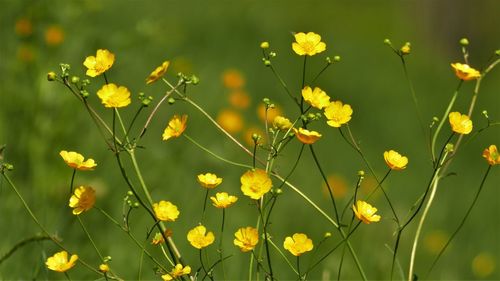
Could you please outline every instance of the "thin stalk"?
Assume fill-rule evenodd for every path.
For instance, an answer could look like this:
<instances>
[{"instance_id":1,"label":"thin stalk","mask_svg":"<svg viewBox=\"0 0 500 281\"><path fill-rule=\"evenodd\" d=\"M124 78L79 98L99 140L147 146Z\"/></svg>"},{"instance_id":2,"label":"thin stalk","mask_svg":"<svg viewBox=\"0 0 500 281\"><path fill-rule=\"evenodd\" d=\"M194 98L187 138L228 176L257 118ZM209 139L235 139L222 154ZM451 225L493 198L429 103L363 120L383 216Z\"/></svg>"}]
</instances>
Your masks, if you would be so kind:
<instances>
[{"instance_id":1,"label":"thin stalk","mask_svg":"<svg viewBox=\"0 0 500 281\"><path fill-rule=\"evenodd\" d=\"M80 215L76 215L78 221L87 237L91 243L93 247L98 255L101 261L105 260L104 259L103 255L102 255L94 241L91 236L84 224L80 217Z\"/></svg>"},{"instance_id":2,"label":"thin stalk","mask_svg":"<svg viewBox=\"0 0 500 281\"><path fill-rule=\"evenodd\" d=\"M314 78L311 83L312 84L320 77L322 73L332 65L332 63L328 63L327 61L327 63Z\"/></svg>"},{"instance_id":3,"label":"thin stalk","mask_svg":"<svg viewBox=\"0 0 500 281\"><path fill-rule=\"evenodd\" d=\"M0 265L19 249L28 244L32 242L37 242L46 240L50 240L54 239L50 236L46 235L38 235L24 239L17 243L8 251L0 257Z\"/></svg>"},{"instance_id":4,"label":"thin stalk","mask_svg":"<svg viewBox=\"0 0 500 281\"><path fill-rule=\"evenodd\" d=\"M274 248L283 258L287 263L289 266L294 272L294 273L298 275L299 274L295 267L294 267L292 263L279 247L270 239L269 238L269 242Z\"/></svg>"},{"instance_id":5,"label":"thin stalk","mask_svg":"<svg viewBox=\"0 0 500 281\"><path fill-rule=\"evenodd\" d=\"M269 67L276 78L280 83L281 85L284 89L290 98L299 106L300 106L300 104L296 98L296 97L293 96L291 92L288 88L288 87L282 78L277 72L273 65L270 65Z\"/></svg>"},{"instance_id":6,"label":"thin stalk","mask_svg":"<svg viewBox=\"0 0 500 281\"><path fill-rule=\"evenodd\" d=\"M203 207L202 214L200 222L203 222L204 216L206 211L206 207L208 199L210 189L207 188L206 191L204 201Z\"/></svg>"},{"instance_id":7,"label":"thin stalk","mask_svg":"<svg viewBox=\"0 0 500 281\"><path fill-rule=\"evenodd\" d=\"M70 181L69 196L70 194L70 197L73 192L73 185L77 169L75 167L72 172L72 176Z\"/></svg>"},{"instance_id":8,"label":"thin stalk","mask_svg":"<svg viewBox=\"0 0 500 281\"><path fill-rule=\"evenodd\" d=\"M224 268L223 250L222 246L223 244L223 239L225 220L225 208L222 209L222 213L221 232L221 237L219 243L219 256L223 273L224 280L228 280L226 276L225 267Z\"/></svg>"}]
</instances>

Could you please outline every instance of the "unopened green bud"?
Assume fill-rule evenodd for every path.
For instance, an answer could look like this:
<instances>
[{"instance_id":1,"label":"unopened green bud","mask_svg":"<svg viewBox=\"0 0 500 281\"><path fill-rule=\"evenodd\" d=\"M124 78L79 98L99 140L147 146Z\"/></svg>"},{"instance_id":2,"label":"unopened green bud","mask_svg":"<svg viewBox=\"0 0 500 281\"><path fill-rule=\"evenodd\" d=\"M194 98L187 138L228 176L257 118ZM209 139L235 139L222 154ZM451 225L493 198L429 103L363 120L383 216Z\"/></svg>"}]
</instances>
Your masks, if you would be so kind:
<instances>
[{"instance_id":1,"label":"unopened green bud","mask_svg":"<svg viewBox=\"0 0 500 281\"><path fill-rule=\"evenodd\" d=\"M361 171L358 171L357 175L360 177L362 177L366 174L365 173L363 170L359 170Z\"/></svg>"},{"instance_id":2,"label":"unopened green bud","mask_svg":"<svg viewBox=\"0 0 500 281\"><path fill-rule=\"evenodd\" d=\"M88 98L89 96L89 94L87 90L82 90L81 89L80 94L83 98Z\"/></svg>"},{"instance_id":3,"label":"unopened green bud","mask_svg":"<svg viewBox=\"0 0 500 281\"><path fill-rule=\"evenodd\" d=\"M103 262L106 262L104 263L111 261L112 259L112 257L110 256L106 256L103 258Z\"/></svg>"},{"instance_id":4,"label":"unopened green bud","mask_svg":"<svg viewBox=\"0 0 500 281\"><path fill-rule=\"evenodd\" d=\"M459 43L463 46L465 46L469 45L469 42L467 38L464 38L460 39Z\"/></svg>"},{"instance_id":5,"label":"unopened green bud","mask_svg":"<svg viewBox=\"0 0 500 281\"><path fill-rule=\"evenodd\" d=\"M132 202L129 198L127 201L126 199L126 203L130 206L132 206Z\"/></svg>"},{"instance_id":6,"label":"unopened green bud","mask_svg":"<svg viewBox=\"0 0 500 281\"><path fill-rule=\"evenodd\" d=\"M316 116L314 113L309 113L307 116L308 119L310 120L314 120Z\"/></svg>"},{"instance_id":7,"label":"unopened green bud","mask_svg":"<svg viewBox=\"0 0 500 281\"><path fill-rule=\"evenodd\" d=\"M193 85L197 85L198 84L200 80L197 76L193 75L192 75L190 79L190 80Z\"/></svg>"},{"instance_id":8,"label":"unopened green bud","mask_svg":"<svg viewBox=\"0 0 500 281\"><path fill-rule=\"evenodd\" d=\"M90 80L88 79L83 79L82 82L82 86L86 86L90 84Z\"/></svg>"},{"instance_id":9,"label":"unopened green bud","mask_svg":"<svg viewBox=\"0 0 500 281\"><path fill-rule=\"evenodd\" d=\"M454 150L454 145L450 143L448 143L447 145L446 143L445 150L448 152L453 152Z\"/></svg>"},{"instance_id":10,"label":"unopened green bud","mask_svg":"<svg viewBox=\"0 0 500 281\"><path fill-rule=\"evenodd\" d=\"M135 194L131 191L127 191L127 195L129 196L133 196Z\"/></svg>"},{"instance_id":11,"label":"unopened green bud","mask_svg":"<svg viewBox=\"0 0 500 281\"><path fill-rule=\"evenodd\" d=\"M262 42L261 41L260 48L264 49L268 49L270 46L270 44L266 41Z\"/></svg>"},{"instance_id":12,"label":"unopened green bud","mask_svg":"<svg viewBox=\"0 0 500 281\"><path fill-rule=\"evenodd\" d=\"M168 103L171 105L175 103L176 100L175 99L171 97L171 98L168 99Z\"/></svg>"},{"instance_id":13,"label":"unopened green bud","mask_svg":"<svg viewBox=\"0 0 500 281\"><path fill-rule=\"evenodd\" d=\"M333 57L334 62L339 62L341 59L341 57L337 55Z\"/></svg>"},{"instance_id":14,"label":"unopened green bud","mask_svg":"<svg viewBox=\"0 0 500 281\"><path fill-rule=\"evenodd\" d=\"M261 136L257 134L253 133L255 134L252 134L252 140L255 142L253 143L257 143L261 138Z\"/></svg>"},{"instance_id":15,"label":"unopened green bud","mask_svg":"<svg viewBox=\"0 0 500 281\"><path fill-rule=\"evenodd\" d=\"M485 117L485 118L489 119L488 113L487 110L483 110L482 113Z\"/></svg>"},{"instance_id":16,"label":"unopened green bud","mask_svg":"<svg viewBox=\"0 0 500 281\"><path fill-rule=\"evenodd\" d=\"M392 44L390 40L386 38L387 39L384 39L383 43L384 41L384 44L391 46Z\"/></svg>"},{"instance_id":17,"label":"unopened green bud","mask_svg":"<svg viewBox=\"0 0 500 281\"><path fill-rule=\"evenodd\" d=\"M277 188L275 191L275 194L279 195L283 193L283 190L281 188Z\"/></svg>"},{"instance_id":18,"label":"unopened green bud","mask_svg":"<svg viewBox=\"0 0 500 281\"><path fill-rule=\"evenodd\" d=\"M496 50L495 53L496 56L500 56L500 49L498 50Z\"/></svg>"},{"instance_id":19,"label":"unopened green bud","mask_svg":"<svg viewBox=\"0 0 500 281\"><path fill-rule=\"evenodd\" d=\"M435 122L439 122L439 118L435 116L433 118L434 123Z\"/></svg>"},{"instance_id":20,"label":"unopened green bud","mask_svg":"<svg viewBox=\"0 0 500 281\"><path fill-rule=\"evenodd\" d=\"M266 66L270 66L271 65L271 61L269 60L264 60L264 65Z\"/></svg>"},{"instance_id":21,"label":"unopened green bud","mask_svg":"<svg viewBox=\"0 0 500 281\"><path fill-rule=\"evenodd\" d=\"M11 164L7 163L3 163L2 166L2 170L12 171L14 168L15 167Z\"/></svg>"},{"instance_id":22,"label":"unopened green bud","mask_svg":"<svg viewBox=\"0 0 500 281\"><path fill-rule=\"evenodd\" d=\"M272 59L273 58L277 56L277 53L275 52L270 52L269 55Z\"/></svg>"},{"instance_id":23,"label":"unopened green bud","mask_svg":"<svg viewBox=\"0 0 500 281\"><path fill-rule=\"evenodd\" d=\"M76 76L72 76L71 79L71 83L75 84L79 82L80 80L80 78Z\"/></svg>"},{"instance_id":24,"label":"unopened green bud","mask_svg":"<svg viewBox=\"0 0 500 281\"><path fill-rule=\"evenodd\" d=\"M51 73L50 71L47 75L47 80L50 81L55 81L56 77L57 77L56 73L51 71Z\"/></svg>"},{"instance_id":25,"label":"unopened green bud","mask_svg":"<svg viewBox=\"0 0 500 281\"><path fill-rule=\"evenodd\" d=\"M328 238L332 236L331 232L327 232L324 234L324 238Z\"/></svg>"},{"instance_id":26,"label":"unopened green bud","mask_svg":"<svg viewBox=\"0 0 500 281\"><path fill-rule=\"evenodd\" d=\"M327 64L331 64L332 62L331 58L330 57L326 57L326 59L325 59L327 63Z\"/></svg>"},{"instance_id":27,"label":"unopened green bud","mask_svg":"<svg viewBox=\"0 0 500 281\"><path fill-rule=\"evenodd\" d=\"M144 98L142 101L142 105L146 107L149 106L149 105L152 101L153 98L150 96L148 98Z\"/></svg>"},{"instance_id":28,"label":"unopened green bud","mask_svg":"<svg viewBox=\"0 0 500 281\"><path fill-rule=\"evenodd\" d=\"M133 206L134 208L138 208L140 206L138 202L134 202L136 203L133 203Z\"/></svg>"},{"instance_id":29,"label":"unopened green bud","mask_svg":"<svg viewBox=\"0 0 500 281\"><path fill-rule=\"evenodd\" d=\"M264 104L269 105L270 103L270 99L268 98L263 98L263 100L262 100Z\"/></svg>"}]
</instances>

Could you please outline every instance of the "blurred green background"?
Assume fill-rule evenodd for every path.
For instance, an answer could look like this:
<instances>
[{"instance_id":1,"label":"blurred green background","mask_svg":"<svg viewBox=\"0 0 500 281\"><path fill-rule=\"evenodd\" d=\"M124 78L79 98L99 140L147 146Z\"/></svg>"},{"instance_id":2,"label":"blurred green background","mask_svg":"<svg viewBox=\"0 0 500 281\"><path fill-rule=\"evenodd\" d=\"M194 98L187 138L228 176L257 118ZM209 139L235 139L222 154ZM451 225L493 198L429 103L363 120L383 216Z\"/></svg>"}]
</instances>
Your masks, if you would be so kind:
<instances>
[{"instance_id":1,"label":"blurred green background","mask_svg":"<svg viewBox=\"0 0 500 281\"><path fill-rule=\"evenodd\" d=\"M299 94L302 59L291 52L292 32L311 31L321 34L328 51L309 59L309 80L323 66L325 57L341 56L341 62L332 66L316 83L332 97L350 104L355 111L349 125L380 178L387 170L382 156L383 150L394 149L409 157L410 163L405 171L392 173L384 185L402 218L424 189L432 171L426 140L421 132L399 58L382 42L389 37L397 49L409 40L413 51L407 58L409 74L415 86L425 125L430 124L433 116L441 116L458 82L450 67L451 62L462 62L459 38L469 38L470 64L481 69L500 45L498 29L500 4L495 0L473 1L204 1L0 1L0 145L6 144L5 160L16 167L11 176L44 225L62 238L69 249L96 267L100 262L67 205L67 191L71 173L58 154L60 150L73 150L95 159L99 167L93 172L78 172L75 184L91 184L98 192L97 204L117 218L121 217L123 200L127 189L114 160L84 109L61 84L46 82L46 72L58 70L60 62L71 63L73 75L84 77L83 59L100 48L110 49L117 58L108 75L111 81L129 88L134 97L132 106L122 112L129 121L138 105L137 95L140 91L159 99L167 89L159 82L147 87L143 81L153 69L167 59L173 62L166 76L173 82L178 71L199 76L202 83L189 90L189 95L215 117L228 110L241 117L243 125L233 133L245 143L245 135L265 130L257 112L263 97L270 97L286 116L295 116L297 111L270 71L261 62L260 41L268 41L278 55L273 62L292 90ZM239 190L242 169L226 165L206 154L183 138L162 143L161 134L173 113L187 113L189 117L187 133L205 146L229 159L249 163L250 159L197 112L179 102L172 106L163 105L146 135L138 155L146 179L156 200L168 199L180 207L181 217L173 226L174 237L190 265L197 266L197 253L185 240L185 233L198 224L204 195L195 178L198 173L214 172L223 177L225 182L218 188L240 196L238 204L227 212L227 230L224 237L226 254L234 254L225 265L231 279L243 279L247 277L248 255L240 253L232 244L233 233L238 227L255 224L255 211ZM485 131L462 147L449 171L456 174L443 180L425 227L417 257L416 274L424 275L439 248L459 223L476 191L487 166L480 153L490 144L500 145L500 131L495 127ZM429 278L434 279L500 279L499 172L496 166L491 172L477 205L466 224ZM294 232L305 232L317 243L328 230L334 235L319 251L325 251L339 240L338 234L314 210L286 187L276 206L270 230L277 245ZM351 240L370 279L388 279L392 254L383 244L393 245L393 224L388 206L381 196L370 199L383 217L382 223L361 226ZM352 195L358 169L368 171L358 155L343 140L338 131L319 123L312 126L325 135L316 146L323 167L337 187ZM96 211L90 211L82 216L104 254L112 256L111 267L126 280L137 279L141 251L117 228ZM47 271L44 260L58 250L51 242L40 242L25 246L0 265L0 280L63 279L65 275ZM40 233L5 180L0 180L0 256L18 242ZM487 109L491 120L500 120L500 73L495 69L483 82L473 119L475 128L485 127L486 121L480 112ZM331 207L310 154L306 153L291 180L328 211ZM311 273L309 279L335 280L341 253L339 249ZM414 229L413 225L403 236L399 257L406 275ZM285 174L298 152L299 144L294 140L277 163L277 170ZM135 234L143 240L150 221L143 212L133 212L131 218ZM454 110L465 112L470 102L474 81L463 85ZM228 72L242 79L237 95L249 98L249 105L234 105L235 90L227 86ZM90 85L91 102L111 122L110 111L103 110L94 94L104 81L98 76ZM221 212L210 207L205 225L218 234ZM351 257L347 254L341 279L360 279ZM297 278L285 263L276 259L275 270L280 280ZM96 279L95 275L79 264L70 273L73 279ZM157 279L149 262L145 260L143 279ZM303 255L303 265L315 261L315 255ZM339 203L345 206L348 196L339 191ZM374 187L374 179L366 178L367 190ZM159 252L146 241L147 248L159 256Z\"/></svg>"}]
</instances>

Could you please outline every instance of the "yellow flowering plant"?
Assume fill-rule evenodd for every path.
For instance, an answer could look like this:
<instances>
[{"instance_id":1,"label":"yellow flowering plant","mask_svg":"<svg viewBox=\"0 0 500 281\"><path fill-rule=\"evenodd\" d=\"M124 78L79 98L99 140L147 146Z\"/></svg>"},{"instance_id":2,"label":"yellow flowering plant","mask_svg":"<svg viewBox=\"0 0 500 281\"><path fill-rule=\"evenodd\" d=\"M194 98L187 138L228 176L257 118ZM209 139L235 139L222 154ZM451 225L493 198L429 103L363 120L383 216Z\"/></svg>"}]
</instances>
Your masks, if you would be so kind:
<instances>
[{"instance_id":1,"label":"yellow flowering plant","mask_svg":"<svg viewBox=\"0 0 500 281\"><path fill-rule=\"evenodd\" d=\"M63 84L83 105L83 109L98 129L116 167L124 189L118 186L111 191L125 193L117 211L108 211L113 205L104 203L107 190L97 185L73 184L89 178L76 179L76 170L96 170L96 162L72 151L61 151L60 156L73 171L69 200L65 202L68 219L77 221L99 260L93 260L85 250L69 257L66 247L79 244L65 242L73 238L59 239L46 229L7 174L14 168L2 160L4 146L0 148L0 172L45 236L63 250L48 258L45 263L48 269L65 273L78 262L98 278L124 280L126 269L111 263L111 257L101 248L104 243L116 243L98 234L109 230L84 222L96 213L123 232L140 254L139 278L143 278L143 266L151 269L148 277L165 280L222 280L241 279L240 270L229 269L245 260L248 280L312 279L320 276L316 271L330 272L332 261L341 260L335 267L337 279L353 278L368 280L373 278L394 279L395 268L399 262L408 262L407 280L415 280L420 236L432 209L441 180L449 174L448 166L460 156L455 153L464 148L463 141L473 130L471 121L481 81L500 60L494 61L481 72L465 64L456 63L450 64L460 81L441 118L434 117L426 134L430 172L426 174L428 181L417 190L408 191L406 186L389 187L393 170L415 170L414 165L408 166L409 158L393 150L383 152L385 166L371 165L370 154L364 154L363 146L380 136L357 139L356 134L359 119L353 117L353 108L339 100L344 92L333 100L325 93L330 91L326 85L316 86L331 64L341 61L339 56L326 57L326 67L311 70L316 64L307 65L306 61L316 59L327 50L321 36L313 32L296 32L288 51L304 57L302 67L299 71L302 81L288 83L273 65L279 57L268 41L260 43L263 65L270 70L292 105L293 111L266 98L256 106L259 125L253 124L247 114L254 98L245 87L247 82L242 72L232 69L223 73L221 83L229 93L228 108L216 108L217 116L213 117L197 99L188 94L199 81L199 77L181 72L174 78L165 75L171 60L165 61L151 72L145 70L140 82L143 87L152 83L165 88L163 95L157 100L144 94L133 95L126 86L118 86L107 72L115 63L115 55L105 48L84 59L85 75L93 77L103 74L104 81L98 82L96 94L89 95L89 81L83 81L71 74L69 65L61 63L61 73L49 72L47 79ZM359 258L360 248L354 246L364 234L383 237L390 252L382 264L392 264L388 269L375 272ZM435 257L431 270L468 217L477 200L492 166L500 164L500 155L495 145L490 145L481 153L488 165L478 190L459 226ZM369 171L358 171L356 184L350 187L347 180L340 182L326 175L336 175L339 163L344 164L343 153L353 153ZM224 165L224 179L213 173L195 174L194 169L220 169L201 154L196 154L196 159L187 159L180 149L187 141ZM477 80L467 116L456 111L455 103L463 81ZM390 39L385 41L401 60L412 98L416 97L407 69L406 59L415 53L409 42L398 48L393 48ZM201 136L188 136L186 115L172 114L178 103L189 107L193 131L202 128ZM161 180L149 179L155 170L147 167L145 158L152 153L163 162ZM327 141L334 133L350 149L336 155L327 150ZM162 132L151 127L157 139L147 139L146 133L156 119L168 123ZM229 141L208 145L209 133L214 128ZM404 192L416 197L413 202L399 202L396 209L392 196ZM246 157L235 158L228 144L234 144ZM289 236L291 226L307 229L308 235L299 232ZM308 236L319 237L318 229L324 230L323 240L314 243ZM352 96L352 102L360 116L367 115ZM488 126L474 131L474 136L496 124L487 119ZM297 206L286 209L286 220L281 216L288 200ZM210 191L226 184L230 193ZM213 227L215 216L223 214L219 228ZM342 261L352 256L353 270L344 270L349 264ZM161 133L164 141L183 136L178 142L162 142L158 138ZM228 241L227 229L235 231L233 241ZM442 130L447 119L453 133ZM310 183L321 182L324 189L316 189ZM307 213L308 221L299 220L301 212ZM311 265L306 269L300 264L306 258ZM184 200L177 205L162 199ZM201 210L201 216L192 211L192 205ZM296 259L296 263L290 261L286 250ZM112 108L112 116L107 116L105 108ZM409 226L417 228L413 234L407 231ZM207 121L206 131L200 125L201 121ZM108 171L98 171L102 177L108 176ZM189 180L182 179L186 172L192 176ZM368 231L380 231L381 235L374 235ZM148 150L155 142L159 148ZM304 160L303 154L310 154L309 160ZM365 198L379 208L373 206L360 198ZM210 201L215 208L205 208ZM407 252L409 259L399 259ZM319 73L310 78L308 73ZM79 215L92 209L88 215Z\"/></svg>"}]
</instances>

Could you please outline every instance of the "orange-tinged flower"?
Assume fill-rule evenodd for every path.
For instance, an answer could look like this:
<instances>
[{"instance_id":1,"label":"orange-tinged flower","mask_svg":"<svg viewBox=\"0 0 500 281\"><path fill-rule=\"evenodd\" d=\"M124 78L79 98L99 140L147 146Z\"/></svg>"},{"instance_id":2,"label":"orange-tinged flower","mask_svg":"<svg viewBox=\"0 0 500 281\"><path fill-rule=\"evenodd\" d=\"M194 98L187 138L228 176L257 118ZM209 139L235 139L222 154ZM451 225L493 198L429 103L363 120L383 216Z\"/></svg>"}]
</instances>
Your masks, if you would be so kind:
<instances>
[{"instance_id":1,"label":"orange-tinged flower","mask_svg":"<svg viewBox=\"0 0 500 281\"><path fill-rule=\"evenodd\" d=\"M318 87L314 87L314 91L311 87L307 86L302 89L302 96L306 102L310 104L311 106L321 110L322 109L330 104L330 97L322 90Z\"/></svg>"},{"instance_id":2,"label":"orange-tinged flower","mask_svg":"<svg viewBox=\"0 0 500 281\"><path fill-rule=\"evenodd\" d=\"M408 163L408 158L404 156L393 150L389 150L384 152L384 159L389 168L393 170L400 170L405 169Z\"/></svg>"},{"instance_id":3,"label":"orange-tinged flower","mask_svg":"<svg viewBox=\"0 0 500 281\"><path fill-rule=\"evenodd\" d=\"M295 233L290 237L286 237L283 245L286 250L287 250L295 256L299 256L313 249L313 244L312 240L308 238L306 234L300 233Z\"/></svg>"},{"instance_id":4,"label":"orange-tinged flower","mask_svg":"<svg viewBox=\"0 0 500 281\"><path fill-rule=\"evenodd\" d=\"M165 241L162 234L158 232L157 232L153 238L151 244L154 245L158 245L164 243Z\"/></svg>"},{"instance_id":5,"label":"orange-tinged flower","mask_svg":"<svg viewBox=\"0 0 500 281\"><path fill-rule=\"evenodd\" d=\"M79 170L85 171L86 170L94 170L94 169L97 165L93 159L90 159L84 160L84 157L80 154L76 152L70 151L70 152L63 150L58 154L63 158L63 159L69 167Z\"/></svg>"},{"instance_id":6,"label":"orange-tinged flower","mask_svg":"<svg viewBox=\"0 0 500 281\"><path fill-rule=\"evenodd\" d=\"M242 175L240 179L241 183L241 189L244 195L248 196L253 199L257 200L259 199L270 190L272 186L272 182L265 170L259 169L254 170L249 170Z\"/></svg>"},{"instance_id":7,"label":"orange-tinged flower","mask_svg":"<svg viewBox=\"0 0 500 281\"><path fill-rule=\"evenodd\" d=\"M161 221L175 221L178 217L180 213L178 209L175 205L168 201L161 200L161 201L157 203L153 203L153 208L156 218Z\"/></svg>"},{"instance_id":8,"label":"orange-tinged flower","mask_svg":"<svg viewBox=\"0 0 500 281\"><path fill-rule=\"evenodd\" d=\"M482 156L485 158L489 165L499 165L500 163L500 155L496 146L497 145L490 145L489 147L484 150Z\"/></svg>"},{"instance_id":9,"label":"orange-tinged flower","mask_svg":"<svg viewBox=\"0 0 500 281\"><path fill-rule=\"evenodd\" d=\"M161 276L164 281L168 281L173 280L177 278L183 276L181 275L186 275L191 273L191 267L189 266L184 266L181 264L176 264L174 268L167 274Z\"/></svg>"},{"instance_id":10,"label":"orange-tinged flower","mask_svg":"<svg viewBox=\"0 0 500 281\"><path fill-rule=\"evenodd\" d=\"M295 135L299 141L305 144L312 144L314 143L322 137L323 136L319 133L315 131L310 131L306 129L302 128L296 129L297 128L293 128Z\"/></svg>"},{"instance_id":11,"label":"orange-tinged flower","mask_svg":"<svg viewBox=\"0 0 500 281\"><path fill-rule=\"evenodd\" d=\"M244 91L242 90L236 90L229 94L229 101L232 106L236 108L243 109L247 109L250 104L250 98L248 94Z\"/></svg>"},{"instance_id":12,"label":"orange-tinged flower","mask_svg":"<svg viewBox=\"0 0 500 281\"><path fill-rule=\"evenodd\" d=\"M73 267L78 259L78 255L72 255L68 261L68 253L65 251L61 251L48 258L46 261L46 265L48 269L59 272L65 272Z\"/></svg>"},{"instance_id":13,"label":"orange-tinged flower","mask_svg":"<svg viewBox=\"0 0 500 281\"><path fill-rule=\"evenodd\" d=\"M19 35L24 36L28 36L32 34L33 30L33 26L31 20L27 18L21 18L17 20L15 24L15 32Z\"/></svg>"},{"instance_id":14,"label":"orange-tinged flower","mask_svg":"<svg viewBox=\"0 0 500 281\"><path fill-rule=\"evenodd\" d=\"M289 129L293 126L292 122L288 119L282 116L276 116L273 121L273 127L276 129L280 130L285 131Z\"/></svg>"},{"instance_id":15,"label":"orange-tinged flower","mask_svg":"<svg viewBox=\"0 0 500 281\"><path fill-rule=\"evenodd\" d=\"M348 189L349 184L348 184L346 180L343 176L335 174L336 175L330 175L327 177L328 183L333 194L335 198L343 198L346 196ZM328 186L324 183L322 183L322 190L325 196L329 196Z\"/></svg>"},{"instance_id":16,"label":"orange-tinged flower","mask_svg":"<svg viewBox=\"0 0 500 281\"><path fill-rule=\"evenodd\" d=\"M83 63L85 67L87 67L86 75L91 77L95 77L101 74L110 69L114 62L115 58L114 54L109 51L105 49L100 49L96 51L96 56L88 56Z\"/></svg>"},{"instance_id":17,"label":"orange-tinged flower","mask_svg":"<svg viewBox=\"0 0 500 281\"><path fill-rule=\"evenodd\" d=\"M64 40L64 33L61 27L57 25L52 25L47 28L45 32L45 41L47 45L52 46L56 46L61 44Z\"/></svg>"},{"instance_id":18,"label":"orange-tinged flower","mask_svg":"<svg viewBox=\"0 0 500 281\"><path fill-rule=\"evenodd\" d=\"M239 228L234 235L235 237L234 241L233 242L235 246L239 247L242 252L247 252L253 250L258 243L259 239L259 234L257 229L252 227L246 227L242 228Z\"/></svg>"},{"instance_id":19,"label":"orange-tinged flower","mask_svg":"<svg viewBox=\"0 0 500 281\"><path fill-rule=\"evenodd\" d=\"M129 91L126 87L122 86L118 86L112 83L103 85L101 89L97 93L98 97L100 98L103 105L107 108L118 108L128 106L131 102L130 95L131 95Z\"/></svg>"},{"instance_id":20,"label":"orange-tinged flower","mask_svg":"<svg viewBox=\"0 0 500 281\"><path fill-rule=\"evenodd\" d=\"M93 207L95 203L95 191L92 187L88 186L80 186L75 189L73 194L70 198L69 203L69 207L73 208L72 214L78 215L85 211L87 211Z\"/></svg>"},{"instance_id":21,"label":"orange-tinged flower","mask_svg":"<svg viewBox=\"0 0 500 281\"><path fill-rule=\"evenodd\" d=\"M170 63L169 61L164 61L163 63L154 70L151 73L146 79L146 84L150 84L156 81L162 77L167 70Z\"/></svg>"},{"instance_id":22,"label":"orange-tinged flower","mask_svg":"<svg viewBox=\"0 0 500 281\"><path fill-rule=\"evenodd\" d=\"M456 76L460 79L466 81L477 79L481 77L481 73L477 70L473 68L466 64L456 63L452 63L451 65L452 67L455 71Z\"/></svg>"},{"instance_id":23,"label":"orange-tinged flower","mask_svg":"<svg viewBox=\"0 0 500 281\"><path fill-rule=\"evenodd\" d=\"M468 134L472 131L473 127L472 121L470 119L467 115L460 114L459 112L451 112L449 115L449 120L451 127L453 131L459 134Z\"/></svg>"},{"instance_id":24,"label":"orange-tinged flower","mask_svg":"<svg viewBox=\"0 0 500 281\"><path fill-rule=\"evenodd\" d=\"M203 188L212 189L216 187L220 184L222 183L223 179L218 177L216 174L208 173L204 173L206 174L200 174L197 176L197 180Z\"/></svg>"},{"instance_id":25,"label":"orange-tinged flower","mask_svg":"<svg viewBox=\"0 0 500 281\"><path fill-rule=\"evenodd\" d=\"M214 242L215 238L213 233L211 232L207 232L207 230L203 225L199 225L188 232L187 237L187 239L194 248L200 249L204 248L210 245Z\"/></svg>"},{"instance_id":26,"label":"orange-tinged flower","mask_svg":"<svg viewBox=\"0 0 500 281\"><path fill-rule=\"evenodd\" d=\"M356 217L363 222L367 224L369 224L372 222L376 222L380 221L381 217L381 216L374 214L377 212L377 208L373 207L369 204L366 202L360 200L359 199L353 207L352 207Z\"/></svg>"},{"instance_id":27,"label":"orange-tinged flower","mask_svg":"<svg viewBox=\"0 0 500 281\"><path fill-rule=\"evenodd\" d=\"M294 35L296 42L292 42L292 48L295 53L301 56L305 55L312 56L318 53L320 53L326 50L326 44L323 42L321 42L321 36L313 32L308 32L307 34L300 32Z\"/></svg>"},{"instance_id":28,"label":"orange-tinged flower","mask_svg":"<svg viewBox=\"0 0 500 281\"><path fill-rule=\"evenodd\" d=\"M180 115L174 115L170 121L169 122L163 133L162 138L166 141L173 137L177 138L178 137L184 132L186 128L186 124L188 116L186 115L178 116Z\"/></svg>"},{"instance_id":29,"label":"orange-tinged flower","mask_svg":"<svg viewBox=\"0 0 500 281\"><path fill-rule=\"evenodd\" d=\"M221 111L220 111L216 119L218 124L225 130L230 133L232 134L240 132L243 128L244 123L243 119L239 113L230 109L226 109Z\"/></svg>"},{"instance_id":30,"label":"orange-tinged flower","mask_svg":"<svg viewBox=\"0 0 500 281\"><path fill-rule=\"evenodd\" d=\"M211 201L213 202L213 206L214 206L217 208L226 208L234 204L238 199L236 196L229 195L229 194L225 192L220 192L222 193L216 193L216 194L215 198L214 196L210 197Z\"/></svg>"},{"instance_id":31,"label":"orange-tinged flower","mask_svg":"<svg viewBox=\"0 0 500 281\"><path fill-rule=\"evenodd\" d=\"M347 123L350 121L353 111L350 105L349 104L345 104L345 105L340 101L336 101L332 102L325 108L324 113L328 120L327 123L329 126L336 127L342 127L340 126Z\"/></svg>"},{"instance_id":32,"label":"orange-tinged flower","mask_svg":"<svg viewBox=\"0 0 500 281\"><path fill-rule=\"evenodd\" d=\"M229 69L223 73L222 78L224 86L228 88L233 90L240 89L244 86L245 80L243 76L240 71L233 69Z\"/></svg>"}]
</instances>

